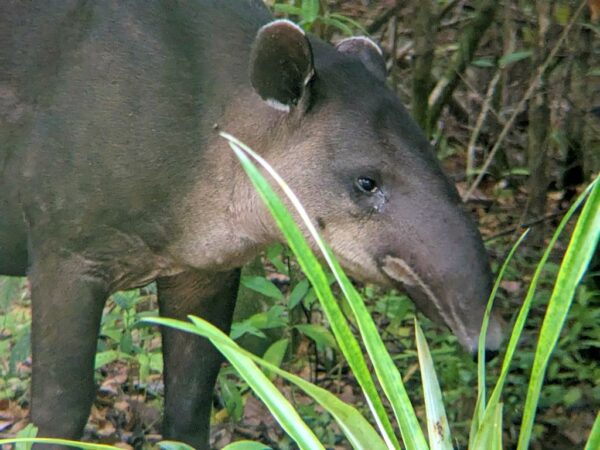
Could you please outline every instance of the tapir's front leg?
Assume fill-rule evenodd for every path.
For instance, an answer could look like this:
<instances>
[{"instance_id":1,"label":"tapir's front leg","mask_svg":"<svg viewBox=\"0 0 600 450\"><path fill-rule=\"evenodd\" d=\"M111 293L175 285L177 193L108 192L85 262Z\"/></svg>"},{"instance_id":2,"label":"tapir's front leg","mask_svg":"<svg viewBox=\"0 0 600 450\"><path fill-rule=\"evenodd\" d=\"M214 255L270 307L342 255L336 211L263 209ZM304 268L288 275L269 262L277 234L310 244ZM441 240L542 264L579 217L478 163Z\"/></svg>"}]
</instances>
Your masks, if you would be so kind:
<instances>
[{"instance_id":1,"label":"tapir's front leg","mask_svg":"<svg viewBox=\"0 0 600 450\"><path fill-rule=\"evenodd\" d=\"M214 384L222 361L220 353L206 339L164 327L162 331L163 339L165 394L164 438L182 441L199 449L208 449L209 425ZM231 323L239 280L239 270L225 273L189 272L175 276L158 280L158 293L161 316L184 319L191 313L209 321L228 333Z\"/></svg>"},{"instance_id":2,"label":"tapir's front leg","mask_svg":"<svg viewBox=\"0 0 600 450\"><path fill-rule=\"evenodd\" d=\"M39 429L38 437L58 437L76 439L80 438L89 415L95 392L94 377L94 359L100 322L107 291L104 281L90 274L80 262L71 256L65 257L59 256L59 252L38 252L29 273L32 289L32 346L33 364L31 393L32 421ZM36 446L36 448L62 448L53 446Z\"/></svg>"}]
</instances>

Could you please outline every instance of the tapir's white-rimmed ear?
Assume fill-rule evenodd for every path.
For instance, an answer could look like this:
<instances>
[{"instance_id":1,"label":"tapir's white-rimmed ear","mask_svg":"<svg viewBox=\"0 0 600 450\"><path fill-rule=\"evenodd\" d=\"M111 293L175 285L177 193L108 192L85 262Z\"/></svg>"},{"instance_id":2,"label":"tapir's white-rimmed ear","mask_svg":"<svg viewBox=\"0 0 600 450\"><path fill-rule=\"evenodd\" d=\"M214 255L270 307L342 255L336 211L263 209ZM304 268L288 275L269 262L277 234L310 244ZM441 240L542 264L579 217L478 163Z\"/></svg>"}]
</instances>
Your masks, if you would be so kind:
<instances>
[{"instance_id":1,"label":"tapir's white-rimmed ear","mask_svg":"<svg viewBox=\"0 0 600 450\"><path fill-rule=\"evenodd\" d=\"M345 39L337 43L335 48L340 52L358 57L366 68L374 75L381 80L385 81L387 74L385 62L382 51L378 45L370 39L362 36Z\"/></svg>"},{"instance_id":2,"label":"tapir's white-rimmed ear","mask_svg":"<svg viewBox=\"0 0 600 450\"><path fill-rule=\"evenodd\" d=\"M259 30L251 51L250 62L250 75L252 85L261 98L274 108L287 111L299 104L302 98L306 95L310 81L314 75L313 55L309 41L302 29L288 20L276 20L265 25Z\"/></svg>"}]
</instances>

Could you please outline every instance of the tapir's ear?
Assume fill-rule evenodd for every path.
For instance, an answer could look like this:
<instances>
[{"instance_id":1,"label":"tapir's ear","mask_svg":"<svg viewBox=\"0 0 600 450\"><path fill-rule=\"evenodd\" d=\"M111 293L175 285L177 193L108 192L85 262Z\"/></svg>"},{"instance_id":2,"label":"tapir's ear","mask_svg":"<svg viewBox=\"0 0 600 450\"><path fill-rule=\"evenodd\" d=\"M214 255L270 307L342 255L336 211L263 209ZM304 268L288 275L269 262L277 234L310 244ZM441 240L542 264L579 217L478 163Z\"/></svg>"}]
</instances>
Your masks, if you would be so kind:
<instances>
[{"instance_id":1,"label":"tapir's ear","mask_svg":"<svg viewBox=\"0 0 600 450\"><path fill-rule=\"evenodd\" d=\"M345 39L336 44L336 49L340 52L358 57L366 68L374 75L381 80L385 81L387 74L385 62L382 51L377 44L367 37L360 37L353 37Z\"/></svg>"},{"instance_id":2,"label":"tapir's ear","mask_svg":"<svg viewBox=\"0 0 600 450\"><path fill-rule=\"evenodd\" d=\"M273 107L286 111L299 104L301 99L305 96L310 81L314 75L313 56L309 41L302 29L288 20L276 20L262 27L258 33L252 48L250 60L250 73L252 85L258 94Z\"/></svg>"}]
</instances>

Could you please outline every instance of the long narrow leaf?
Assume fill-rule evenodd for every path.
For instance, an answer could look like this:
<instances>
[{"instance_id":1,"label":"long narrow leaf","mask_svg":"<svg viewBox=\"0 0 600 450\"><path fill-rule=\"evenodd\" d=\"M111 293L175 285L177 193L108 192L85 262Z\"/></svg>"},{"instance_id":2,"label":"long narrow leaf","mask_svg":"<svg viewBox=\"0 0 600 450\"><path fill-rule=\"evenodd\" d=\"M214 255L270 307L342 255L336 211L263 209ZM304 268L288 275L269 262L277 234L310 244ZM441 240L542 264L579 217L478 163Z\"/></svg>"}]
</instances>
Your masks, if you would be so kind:
<instances>
[{"instance_id":1,"label":"long narrow leaf","mask_svg":"<svg viewBox=\"0 0 600 450\"><path fill-rule=\"evenodd\" d=\"M30 438L14 438L0 439L0 448L4 445L23 443L44 444L50 444L59 445L88 450L119 450L119 448L111 445L87 443L63 439L51 438L32 437Z\"/></svg>"},{"instance_id":2,"label":"long narrow leaf","mask_svg":"<svg viewBox=\"0 0 600 450\"><path fill-rule=\"evenodd\" d=\"M359 294L345 274L329 248L322 239L298 199L285 182L265 160L238 140L222 132L221 135L229 140L232 147L256 186L262 183L265 190L261 195L268 203L270 186L254 166L246 158L244 152L252 156L276 181L288 197L322 252L325 259L332 270L352 310L365 346L375 369L376 374L397 418L404 443L409 450L415 449L420 450L428 448L426 441L407 393L398 370L387 350L371 317ZM334 322L329 314L335 310L340 310L337 305L331 306L322 301L323 307L335 333ZM286 234L286 230L282 228L284 233L297 257L302 267L301 257L305 256L297 253L290 236ZM277 217L278 211L271 207L271 211L279 222ZM304 246L310 251L302 235L300 237ZM375 415L376 420L382 417ZM371 397L367 396L368 402Z\"/></svg>"},{"instance_id":3,"label":"long narrow leaf","mask_svg":"<svg viewBox=\"0 0 600 450\"><path fill-rule=\"evenodd\" d=\"M236 441L229 444L221 450L271 450L271 448L260 443L252 441L244 440L242 441Z\"/></svg>"},{"instance_id":4,"label":"long narrow leaf","mask_svg":"<svg viewBox=\"0 0 600 450\"><path fill-rule=\"evenodd\" d=\"M573 204L562 219L537 266L524 301L518 314L513 327L504 357L500 374L488 402L484 415L483 421L493 420L492 416L495 414L495 405L499 402L506 378L510 369L510 365L522 333L535 293L541 274L550 254L567 223L591 191L598 179L586 189ZM473 448L470 442L469 448Z\"/></svg>"},{"instance_id":5,"label":"long narrow leaf","mask_svg":"<svg viewBox=\"0 0 600 450\"><path fill-rule=\"evenodd\" d=\"M202 335L210 339L212 343L236 369L270 411L285 431L298 445L302 449L324 450L324 448L310 429L300 417L295 409L252 360L242 353L235 350L235 345L226 345L223 331L203 320ZM200 334L197 325L168 318L146 318L144 322L167 326L194 334Z\"/></svg>"},{"instance_id":6,"label":"long narrow leaf","mask_svg":"<svg viewBox=\"0 0 600 450\"><path fill-rule=\"evenodd\" d=\"M600 185L597 179L577 223L559 271L542 326L533 365L524 411L517 450L523 450L528 447L540 393L544 378L546 369L571 305L577 287L586 270L595 251L600 237Z\"/></svg>"},{"instance_id":7,"label":"long narrow leaf","mask_svg":"<svg viewBox=\"0 0 600 450\"><path fill-rule=\"evenodd\" d=\"M252 151L230 135L221 134L228 139L230 144L255 187L269 208L298 260L299 264L311 283L323 307L339 346L364 393L375 420L389 448L400 448L393 429L367 365L363 353L330 289L326 275L295 222L279 198L274 192L267 181L250 161L244 151Z\"/></svg>"},{"instance_id":8,"label":"long narrow leaf","mask_svg":"<svg viewBox=\"0 0 600 450\"><path fill-rule=\"evenodd\" d=\"M600 448L600 412L598 412L595 419L592 429L584 450L596 450Z\"/></svg>"},{"instance_id":9,"label":"long narrow leaf","mask_svg":"<svg viewBox=\"0 0 600 450\"><path fill-rule=\"evenodd\" d=\"M496 403L494 407L493 412L489 419L482 422L477 434L477 438L473 445L469 445L469 450L502 450L502 403Z\"/></svg>"},{"instance_id":10,"label":"long narrow leaf","mask_svg":"<svg viewBox=\"0 0 600 450\"><path fill-rule=\"evenodd\" d=\"M222 345L228 345L238 352L247 357L268 371L276 374L294 384L311 397L333 416L355 450L383 450L387 448L385 443L368 421L352 406L347 404L328 391L307 381L300 377L288 372L269 362L243 349L234 341L209 323L198 317L190 316L190 319L198 329L198 334L214 339L221 339ZM205 327L209 327L210 336L206 336Z\"/></svg>"},{"instance_id":11,"label":"long narrow leaf","mask_svg":"<svg viewBox=\"0 0 600 450\"><path fill-rule=\"evenodd\" d=\"M280 368L257 356L243 349L234 341L220 330L205 320L194 316L189 316L195 329L191 331L189 322L176 321L176 327L210 339L213 344L220 349L225 346L238 354L251 360L268 371L274 373L296 385L323 407L328 412L332 415L352 445L355 450L383 450L387 448L384 442L368 422L354 407L343 402L330 392ZM173 326L173 319L153 318L146 321L152 323Z\"/></svg>"},{"instance_id":12,"label":"long narrow leaf","mask_svg":"<svg viewBox=\"0 0 600 450\"><path fill-rule=\"evenodd\" d=\"M415 317L414 324L420 369L426 408L428 434L429 438L429 445L432 450L452 450L452 446L449 426L444 407L442 395L433 362L426 339L418 322Z\"/></svg>"},{"instance_id":13,"label":"long narrow leaf","mask_svg":"<svg viewBox=\"0 0 600 450\"><path fill-rule=\"evenodd\" d=\"M469 447L473 446L479 428L484 418L484 414L486 407L485 359L485 345L490 314L498 289L506 271L516 251L527 235L530 230L526 230L513 245L508 255L504 261L498 274L496 277L494 285L489 297L484 315L478 343L478 393L469 435ZM495 411L496 406L492 404L491 408Z\"/></svg>"}]
</instances>

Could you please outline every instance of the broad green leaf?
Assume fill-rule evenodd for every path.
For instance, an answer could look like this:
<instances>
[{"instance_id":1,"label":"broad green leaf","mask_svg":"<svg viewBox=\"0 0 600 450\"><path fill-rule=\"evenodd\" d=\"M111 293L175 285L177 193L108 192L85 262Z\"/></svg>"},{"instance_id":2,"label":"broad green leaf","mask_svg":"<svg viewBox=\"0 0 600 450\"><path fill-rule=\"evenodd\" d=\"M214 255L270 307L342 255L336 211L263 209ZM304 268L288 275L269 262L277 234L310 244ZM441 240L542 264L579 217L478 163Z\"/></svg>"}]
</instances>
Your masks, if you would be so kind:
<instances>
[{"instance_id":1,"label":"broad green leaf","mask_svg":"<svg viewBox=\"0 0 600 450\"><path fill-rule=\"evenodd\" d=\"M165 440L163 441L158 442L158 445L159 449L164 450L194 450L193 447L183 443L174 441Z\"/></svg>"},{"instance_id":2,"label":"broad green leaf","mask_svg":"<svg viewBox=\"0 0 600 450\"><path fill-rule=\"evenodd\" d=\"M597 249L597 245L600 238L600 176L592 184L592 189L580 215L565 254L559 271L542 325L533 364L524 410L517 450L523 450L528 447L540 393L547 367L551 356L567 316L577 287L587 268L589 262Z\"/></svg>"},{"instance_id":3,"label":"broad green leaf","mask_svg":"<svg viewBox=\"0 0 600 450\"><path fill-rule=\"evenodd\" d=\"M302 16L303 22L312 23L318 18L320 10L320 0L302 0Z\"/></svg>"},{"instance_id":4,"label":"broad green leaf","mask_svg":"<svg viewBox=\"0 0 600 450\"><path fill-rule=\"evenodd\" d=\"M301 300L305 297L309 290L309 283L307 279L303 279L296 284L293 289L289 296L288 301L288 308L292 309L299 304Z\"/></svg>"},{"instance_id":5,"label":"broad green leaf","mask_svg":"<svg viewBox=\"0 0 600 450\"><path fill-rule=\"evenodd\" d=\"M241 278L241 284L246 287L261 294L274 299L279 300L283 300L283 295L279 289L272 282L268 280L264 277L258 276L245 276Z\"/></svg>"},{"instance_id":6,"label":"broad green leaf","mask_svg":"<svg viewBox=\"0 0 600 450\"><path fill-rule=\"evenodd\" d=\"M95 359L95 369L98 369L112 362L119 360L131 360L132 356L126 353L114 350L107 350L109 351L100 352L96 354Z\"/></svg>"},{"instance_id":7,"label":"broad green leaf","mask_svg":"<svg viewBox=\"0 0 600 450\"><path fill-rule=\"evenodd\" d=\"M508 66L514 63L531 57L533 52L530 50L526 50L522 51L518 51L502 56L499 60L499 66L503 68Z\"/></svg>"},{"instance_id":8,"label":"broad green leaf","mask_svg":"<svg viewBox=\"0 0 600 450\"><path fill-rule=\"evenodd\" d=\"M453 450L450 434L450 429L444 407L442 395L440 387L427 342L420 326L415 317L414 324L419 363L422 381L426 409L429 443L431 450Z\"/></svg>"},{"instance_id":9,"label":"broad green leaf","mask_svg":"<svg viewBox=\"0 0 600 450\"><path fill-rule=\"evenodd\" d=\"M35 438L38 432L38 428L34 425L30 423L24 428L17 433L16 438ZM15 450L31 450L33 443L31 442L20 442L15 444Z\"/></svg>"},{"instance_id":10,"label":"broad green leaf","mask_svg":"<svg viewBox=\"0 0 600 450\"><path fill-rule=\"evenodd\" d=\"M8 306L12 301L16 300L21 290L23 285L24 279L20 278L12 277L0 277L0 311L6 310Z\"/></svg>"},{"instance_id":11,"label":"broad green leaf","mask_svg":"<svg viewBox=\"0 0 600 450\"><path fill-rule=\"evenodd\" d=\"M478 58L480 59L473 60L471 64L477 67L486 68L495 66L495 63L493 59L489 58Z\"/></svg>"},{"instance_id":12,"label":"broad green leaf","mask_svg":"<svg viewBox=\"0 0 600 450\"><path fill-rule=\"evenodd\" d=\"M318 350L321 351L325 348L329 347L330 348L337 349L338 347L335 339L331 333L327 329L321 325L315 324L301 324L294 327L305 335L312 339L317 345Z\"/></svg>"},{"instance_id":13,"label":"broad green leaf","mask_svg":"<svg viewBox=\"0 0 600 450\"><path fill-rule=\"evenodd\" d=\"M281 257L284 253L284 247L280 244L275 244L270 246L265 253L268 260L275 266L276 270L283 274L288 274L288 267L283 262Z\"/></svg>"},{"instance_id":14,"label":"broad green leaf","mask_svg":"<svg viewBox=\"0 0 600 450\"><path fill-rule=\"evenodd\" d=\"M280 12L285 14L292 15L301 16L302 14L302 9L292 5L284 4L275 4L272 9L276 12Z\"/></svg>"},{"instance_id":15,"label":"broad green leaf","mask_svg":"<svg viewBox=\"0 0 600 450\"><path fill-rule=\"evenodd\" d=\"M259 330L270 329L287 325L284 319L283 320L284 307L280 305L274 305L265 312L257 313L242 322L234 323L230 333L232 338L236 339L246 333L261 337L265 337L265 335Z\"/></svg>"},{"instance_id":16,"label":"broad green leaf","mask_svg":"<svg viewBox=\"0 0 600 450\"><path fill-rule=\"evenodd\" d=\"M260 329L271 329L287 325L285 321L282 317L285 309L282 305L274 305L266 311L259 313L253 315L245 320L250 324Z\"/></svg>"},{"instance_id":17,"label":"broad green leaf","mask_svg":"<svg viewBox=\"0 0 600 450\"><path fill-rule=\"evenodd\" d=\"M224 450L272 450L271 448L263 444L252 441L244 440L242 441L237 441L229 444L222 449Z\"/></svg>"},{"instance_id":18,"label":"broad green leaf","mask_svg":"<svg viewBox=\"0 0 600 450\"><path fill-rule=\"evenodd\" d=\"M219 377L219 384L221 388L221 393L226 408L229 415L233 420L234 422L238 422L243 416L244 402L241 394L237 386L226 377L224 376Z\"/></svg>"},{"instance_id":19,"label":"broad green leaf","mask_svg":"<svg viewBox=\"0 0 600 450\"><path fill-rule=\"evenodd\" d=\"M282 339L277 341L270 345L263 355L263 359L269 363L278 367L280 367L286 353L289 343L289 339Z\"/></svg>"},{"instance_id":20,"label":"broad green leaf","mask_svg":"<svg viewBox=\"0 0 600 450\"><path fill-rule=\"evenodd\" d=\"M252 335L261 338L266 338L266 335L255 326L251 324L246 321L242 321L244 322L233 323L231 327L230 335L233 339L237 339L246 334Z\"/></svg>"},{"instance_id":21,"label":"broad green leaf","mask_svg":"<svg viewBox=\"0 0 600 450\"><path fill-rule=\"evenodd\" d=\"M187 332L200 335L209 339L238 372L262 401L285 431L298 445L302 449L315 449L324 450L324 448L310 429L301 418L295 409L252 360L249 353L245 352L219 329L206 321L193 316L188 316L194 324L167 318L153 318L145 319L145 323L152 323L169 326Z\"/></svg>"},{"instance_id":22,"label":"broad green leaf","mask_svg":"<svg viewBox=\"0 0 600 450\"><path fill-rule=\"evenodd\" d=\"M139 289L128 291L119 291L112 295L112 299L118 306L124 310L128 310L132 309L135 305L139 298Z\"/></svg>"}]
</instances>

